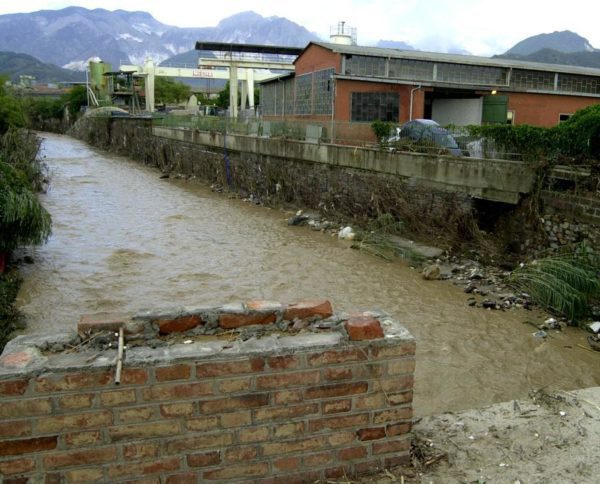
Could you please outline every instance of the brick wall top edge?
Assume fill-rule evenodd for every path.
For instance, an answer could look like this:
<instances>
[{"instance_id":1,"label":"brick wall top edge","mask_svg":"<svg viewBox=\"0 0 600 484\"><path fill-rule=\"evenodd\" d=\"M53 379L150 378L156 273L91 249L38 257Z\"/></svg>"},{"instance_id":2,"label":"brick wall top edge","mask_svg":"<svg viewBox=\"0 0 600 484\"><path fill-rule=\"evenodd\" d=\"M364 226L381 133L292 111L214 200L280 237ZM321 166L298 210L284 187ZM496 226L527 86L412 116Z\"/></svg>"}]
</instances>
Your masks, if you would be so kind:
<instances>
[{"instance_id":1,"label":"brick wall top edge","mask_svg":"<svg viewBox=\"0 0 600 484\"><path fill-rule=\"evenodd\" d=\"M150 366L181 361L199 361L216 360L220 357L247 356L268 356L315 351L354 346L389 346L407 342L414 342L413 337L400 323L375 312L334 315L323 329L315 328L310 331L286 334L279 331L274 331L262 336L258 333L250 338L222 339L207 340L190 337L189 344L182 344L183 339L155 348L146 345L127 348L125 355L125 366L133 367ZM43 372L62 372L72 370L98 370L112 368L115 363L116 349L101 350L92 348L72 350L75 333L59 335L48 333L20 336L8 343L0 358L0 380L10 379L16 376L33 375ZM341 323L357 314L377 315L383 330L383 337L358 341L350 341ZM52 351L54 346L63 347L67 351Z\"/></svg>"}]
</instances>

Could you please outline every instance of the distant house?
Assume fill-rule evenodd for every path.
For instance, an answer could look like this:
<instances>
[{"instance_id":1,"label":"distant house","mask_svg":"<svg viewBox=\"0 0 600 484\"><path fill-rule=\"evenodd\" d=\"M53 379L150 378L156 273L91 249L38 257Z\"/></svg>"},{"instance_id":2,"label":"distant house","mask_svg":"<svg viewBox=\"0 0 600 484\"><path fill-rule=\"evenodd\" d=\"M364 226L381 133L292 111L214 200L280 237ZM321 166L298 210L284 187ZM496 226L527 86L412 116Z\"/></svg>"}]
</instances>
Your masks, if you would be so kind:
<instances>
[{"instance_id":1,"label":"distant house","mask_svg":"<svg viewBox=\"0 0 600 484\"><path fill-rule=\"evenodd\" d=\"M294 73L261 83L261 111L265 118L298 118L309 120L348 122L371 122L375 120L384 120L401 123L416 118L433 119L443 125L460 125L490 123L529 124L539 126L552 126L567 119L574 112L588 105L600 103L600 69L458 55L443 54L322 42L310 42L296 59Z\"/></svg>"}]
</instances>

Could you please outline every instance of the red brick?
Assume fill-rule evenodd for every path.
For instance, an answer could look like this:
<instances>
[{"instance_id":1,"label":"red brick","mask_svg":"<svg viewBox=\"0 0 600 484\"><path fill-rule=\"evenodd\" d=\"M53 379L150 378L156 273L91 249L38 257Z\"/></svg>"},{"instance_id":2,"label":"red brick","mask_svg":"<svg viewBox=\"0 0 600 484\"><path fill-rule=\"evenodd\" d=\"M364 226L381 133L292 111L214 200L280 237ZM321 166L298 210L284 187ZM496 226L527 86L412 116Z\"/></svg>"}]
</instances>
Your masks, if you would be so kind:
<instances>
[{"instance_id":1,"label":"red brick","mask_svg":"<svg viewBox=\"0 0 600 484\"><path fill-rule=\"evenodd\" d=\"M221 427L226 428L240 427L250 425L252 422L252 414L250 410L246 410L242 411L232 412L222 414L220 417L220 423Z\"/></svg>"},{"instance_id":2,"label":"red brick","mask_svg":"<svg viewBox=\"0 0 600 484\"><path fill-rule=\"evenodd\" d=\"M406 356L413 356L415 352L416 345L414 341L408 341L400 344L396 344L392 346L371 347L371 356L375 358L379 358L383 359L390 358L396 358Z\"/></svg>"},{"instance_id":3,"label":"red brick","mask_svg":"<svg viewBox=\"0 0 600 484\"><path fill-rule=\"evenodd\" d=\"M87 372L83 373L68 374L63 376L57 375L41 376L37 378L35 384L37 392L55 392L105 387L112 382L112 374L109 372Z\"/></svg>"},{"instance_id":4,"label":"red brick","mask_svg":"<svg viewBox=\"0 0 600 484\"><path fill-rule=\"evenodd\" d=\"M159 329L159 333L163 335L175 333L185 332L195 328L203 323L199 315L190 315L172 319L157 320L156 323Z\"/></svg>"},{"instance_id":5,"label":"red brick","mask_svg":"<svg viewBox=\"0 0 600 484\"><path fill-rule=\"evenodd\" d=\"M201 413L218 413L241 409L254 408L265 406L269 404L269 396L266 392L261 394L250 394L222 399L202 401L199 402Z\"/></svg>"},{"instance_id":6,"label":"red brick","mask_svg":"<svg viewBox=\"0 0 600 484\"><path fill-rule=\"evenodd\" d=\"M188 473L178 474L167 476L166 480L166 484L197 484L198 480L198 476L195 473L192 472Z\"/></svg>"},{"instance_id":7,"label":"red brick","mask_svg":"<svg viewBox=\"0 0 600 484\"><path fill-rule=\"evenodd\" d=\"M251 379L247 377L242 378L223 380L218 383L219 391L223 393L231 393L246 392L250 390L251 386Z\"/></svg>"},{"instance_id":8,"label":"red brick","mask_svg":"<svg viewBox=\"0 0 600 484\"><path fill-rule=\"evenodd\" d=\"M344 326L348 334L351 341L369 340L383 338L384 334L383 330L379 321L373 317L369 316L364 316L360 317L354 317L350 318L345 322Z\"/></svg>"},{"instance_id":9,"label":"red brick","mask_svg":"<svg viewBox=\"0 0 600 484\"><path fill-rule=\"evenodd\" d=\"M412 390L414 383L414 375L406 375L390 378L383 378L379 379L374 382L375 389L380 389L387 393L396 392L400 392L408 390Z\"/></svg>"},{"instance_id":10,"label":"red brick","mask_svg":"<svg viewBox=\"0 0 600 484\"><path fill-rule=\"evenodd\" d=\"M272 407L261 409L255 411L255 419L257 422L278 420L283 419L287 420L287 419L305 416L318 413L319 411L319 405L315 403L313 404L307 404L277 408L272 408Z\"/></svg>"},{"instance_id":11,"label":"red brick","mask_svg":"<svg viewBox=\"0 0 600 484\"><path fill-rule=\"evenodd\" d=\"M99 482L104 481L104 474L103 469L99 468L100 469L81 469L71 470L64 473L67 480L67 482Z\"/></svg>"},{"instance_id":12,"label":"red brick","mask_svg":"<svg viewBox=\"0 0 600 484\"><path fill-rule=\"evenodd\" d=\"M135 369L127 368L122 370L121 379L121 384L143 385L148 381L148 375L146 369Z\"/></svg>"},{"instance_id":13,"label":"red brick","mask_svg":"<svg viewBox=\"0 0 600 484\"><path fill-rule=\"evenodd\" d=\"M81 316L80 321L77 326L77 330L80 335L87 335L93 333L107 331L116 332L128 322L131 320L131 315L123 313L105 313L87 314Z\"/></svg>"},{"instance_id":14,"label":"red brick","mask_svg":"<svg viewBox=\"0 0 600 484\"><path fill-rule=\"evenodd\" d=\"M33 471L36 466L35 461L31 458L21 458L23 459L18 459L0 462L0 476L14 475Z\"/></svg>"},{"instance_id":15,"label":"red brick","mask_svg":"<svg viewBox=\"0 0 600 484\"><path fill-rule=\"evenodd\" d=\"M262 300L252 300L245 303L247 308L251 311L263 312L283 311L284 305L279 302Z\"/></svg>"},{"instance_id":16,"label":"red brick","mask_svg":"<svg viewBox=\"0 0 600 484\"><path fill-rule=\"evenodd\" d=\"M129 423L145 421L151 420L155 415L155 408L150 406L143 406L141 407L125 408L117 411L118 418L120 423Z\"/></svg>"},{"instance_id":17,"label":"red brick","mask_svg":"<svg viewBox=\"0 0 600 484\"><path fill-rule=\"evenodd\" d=\"M403 407L401 408L395 408L390 410L386 410L374 413L373 418L373 423L377 424L380 423L392 423L401 420L406 420L412 418L412 407Z\"/></svg>"},{"instance_id":18,"label":"red brick","mask_svg":"<svg viewBox=\"0 0 600 484\"><path fill-rule=\"evenodd\" d=\"M219 427L219 420L218 416L207 416L203 417L195 418L190 418L186 420L186 425L188 430L197 431L203 431L213 429Z\"/></svg>"},{"instance_id":19,"label":"red brick","mask_svg":"<svg viewBox=\"0 0 600 484\"><path fill-rule=\"evenodd\" d=\"M354 349L340 350L330 350L314 354L308 357L308 364L311 366L319 366L358 361L364 361L368 359L368 356L366 352L359 348L352 348Z\"/></svg>"},{"instance_id":20,"label":"red brick","mask_svg":"<svg viewBox=\"0 0 600 484\"><path fill-rule=\"evenodd\" d=\"M318 432L325 429L334 429L352 427L369 424L369 414L360 414L359 415L339 416L309 421L309 432Z\"/></svg>"},{"instance_id":21,"label":"red brick","mask_svg":"<svg viewBox=\"0 0 600 484\"><path fill-rule=\"evenodd\" d=\"M210 452L198 454L192 454L187 456L187 462L188 466L193 467L204 467L221 464L221 457L219 451Z\"/></svg>"},{"instance_id":22,"label":"red brick","mask_svg":"<svg viewBox=\"0 0 600 484\"><path fill-rule=\"evenodd\" d=\"M219 315L219 326L224 329L233 329L250 325L263 325L275 323L277 319L276 315L273 313L268 314L260 313L227 313Z\"/></svg>"},{"instance_id":23,"label":"red brick","mask_svg":"<svg viewBox=\"0 0 600 484\"><path fill-rule=\"evenodd\" d=\"M302 391L298 390L291 390L293 391L286 390L282 390L284 391L273 392L274 400L275 405L284 405L292 403L298 403L303 401L303 395Z\"/></svg>"},{"instance_id":24,"label":"red brick","mask_svg":"<svg viewBox=\"0 0 600 484\"><path fill-rule=\"evenodd\" d=\"M323 379L327 381L352 380L353 376L353 370L350 368L328 368L323 371Z\"/></svg>"},{"instance_id":25,"label":"red brick","mask_svg":"<svg viewBox=\"0 0 600 484\"><path fill-rule=\"evenodd\" d=\"M231 360L211 363L201 363L196 366L196 374L198 378L205 378L225 376L241 374L260 372L264 370L265 364L264 359L259 358Z\"/></svg>"},{"instance_id":26,"label":"red brick","mask_svg":"<svg viewBox=\"0 0 600 484\"><path fill-rule=\"evenodd\" d=\"M31 454L33 452L41 452L45 450L50 450L55 449L58 442L58 437L54 435L51 437L40 437L32 439L10 440L0 441L0 456L11 455Z\"/></svg>"},{"instance_id":27,"label":"red brick","mask_svg":"<svg viewBox=\"0 0 600 484\"><path fill-rule=\"evenodd\" d=\"M278 425L273 426L273 437L276 439L280 439L289 437L294 436L299 436L304 434L304 422L298 422L296 423L289 423Z\"/></svg>"},{"instance_id":28,"label":"red brick","mask_svg":"<svg viewBox=\"0 0 600 484\"><path fill-rule=\"evenodd\" d=\"M77 451L72 450L67 452L53 453L43 457L43 461L45 469L56 469L74 466L109 463L117 460L117 451L116 447L105 447L103 448L96 448Z\"/></svg>"},{"instance_id":29,"label":"red brick","mask_svg":"<svg viewBox=\"0 0 600 484\"><path fill-rule=\"evenodd\" d=\"M244 428L237 431L237 442L241 443L262 442L269 440L269 431L268 427L264 427L252 428Z\"/></svg>"},{"instance_id":30,"label":"red brick","mask_svg":"<svg viewBox=\"0 0 600 484\"><path fill-rule=\"evenodd\" d=\"M349 460L360 459L366 457L368 452L366 447L362 446L354 447L343 449L339 451L339 456L340 460Z\"/></svg>"},{"instance_id":31,"label":"red brick","mask_svg":"<svg viewBox=\"0 0 600 484\"><path fill-rule=\"evenodd\" d=\"M389 456L384 459L384 467L389 468L406 465L410 465L412 461L411 455L409 451L405 451L401 454L397 455Z\"/></svg>"},{"instance_id":32,"label":"red brick","mask_svg":"<svg viewBox=\"0 0 600 484\"><path fill-rule=\"evenodd\" d=\"M22 395L26 392L28 385L28 380L22 379L23 380L18 380L0 381L0 395L5 395L9 396L16 395Z\"/></svg>"},{"instance_id":33,"label":"red brick","mask_svg":"<svg viewBox=\"0 0 600 484\"><path fill-rule=\"evenodd\" d=\"M293 471L298 469L300 465L300 457L290 456L292 457L286 457L274 460L273 465L274 469L278 471Z\"/></svg>"},{"instance_id":34,"label":"red brick","mask_svg":"<svg viewBox=\"0 0 600 484\"><path fill-rule=\"evenodd\" d=\"M26 367L32 362L34 358L34 354L30 351L19 351L21 352L10 353L0 357L0 367L8 368L13 369L21 369Z\"/></svg>"},{"instance_id":35,"label":"red brick","mask_svg":"<svg viewBox=\"0 0 600 484\"><path fill-rule=\"evenodd\" d=\"M44 399L30 399L14 401L4 401L0 406L0 418L24 417L31 416L50 414L52 408L52 404L50 398Z\"/></svg>"},{"instance_id":36,"label":"red brick","mask_svg":"<svg viewBox=\"0 0 600 484\"><path fill-rule=\"evenodd\" d=\"M128 476L137 476L149 474L155 474L170 471L179 470L181 463L179 457L171 457L169 458L164 458L161 460L153 460L149 462L132 463L120 464L111 466L108 471L108 475L112 478Z\"/></svg>"},{"instance_id":37,"label":"red brick","mask_svg":"<svg viewBox=\"0 0 600 484\"><path fill-rule=\"evenodd\" d=\"M361 429L357 431L357 438L361 441L375 440L380 439L386 437L386 429L383 427L378 427L376 428L367 428Z\"/></svg>"},{"instance_id":38,"label":"red brick","mask_svg":"<svg viewBox=\"0 0 600 484\"><path fill-rule=\"evenodd\" d=\"M191 374L191 369L190 365L181 364L169 366L156 368L155 371L156 380L160 382L166 381L179 380L186 380L190 378Z\"/></svg>"},{"instance_id":39,"label":"red brick","mask_svg":"<svg viewBox=\"0 0 600 484\"><path fill-rule=\"evenodd\" d=\"M6 478L2 480L3 484L30 484L30 480L28 477L24 477L18 476L19 477ZM47 475L45 479L45 484L61 484L56 480L50 481Z\"/></svg>"},{"instance_id":40,"label":"red brick","mask_svg":"<svg viewBox=\"0 0 600 484\"><path fill-rule=\"evenodd\" d=\"M125 444L123 447L123 454L125 459L130 460L134 460L155 457L158 455L160 447L160 443L136 443L134 444Z\"/></svg>"},{"instance_id":41,"label":"red brick","mask_svg":"<svg viewBox=\"0 0 600 484\"><path fill-rule=\"evenodd\" d=\"M299 365L298 357L293 355L287 355L285 356L276 356L267 358L267 364L269 368L282 370L283 369L296 369Z\"/></svg>"},{"instance_id":42,"label":"red brick","mask_svg":"<svg viewBox=\"0 0 600 484\"><path fill-rule=\"evenodd\" d=\"M100 428L112 424L112 414L108 411L95 412L81 413L70 415L47 417L39 419L36 424L36 430L38 433L61 432L68 430Z\"/></svg>"},{"instance_id":43,"label":"red brick","mask_svg":"<svg viewBox=\"0 0 600 484\"><path fill-rule=\"evenodd\" d=\"M389 437L393 436L397 436L406 434L410 432L412 426L410 422L404 422L406 423L392 424L386 426L386 433Z\"/></svg>"},{"instance_id":44,"label":"red brick","mask_svg":"<svg viewBox=\"0 0 600 484\"><path fill-rule=\"evenodd\" d=\"M322 403L322 413L326 415L329 414L347 412L351 410L352 404L351 400L345 399L346 400L327 401Z\"/></svg>"},{"instance_id":45,"label":"red brick","mask_svg":"<svg viewBox=\"0 0 600 484\"><path fill-rule=\"evenodd\" d=\"M325 436L321 435L322 436L314 436L301 439L296 439L292 441L280 442L267 442L262 445L262 456L270 456L291 453L304 453L311 450L317 450L321 449L327 445L328 441Z\"/></svg>"},{"instance_id":46,"label":"red brick","mask_svg":"<svg viewBox=\"0 0 600 484\"><path fill-rule=\"evenodd\" d=\"M318 383L320 379L320 372L317 370L308 371L291 373L288 372L279 374L259 376L256 380L258 390L259 389L269 389L288 388L298 386L306 386L306 385Z\"/></svg>"},{"instance_id":47,"label":"red brick","mask_svg":"<svg viewBox=\"0 0 600 484\"><path fill-rule=\"evenodd\" d=\"M94 445L100 443L103 439L101 431L87 431L85 432L77 432L65 434L64 437L65 443L67 447L80 447L90 445Z\"/></svg>"},{"instance_id":48,"label":"red brick","mask_svg":"<svg viewBox=\"0 0 600 484\"><path fill-rule=\"evenodd\" d=\"M257 447L253 446L246 446L242 447L229 448L225 452L225 461L230 463L232 462L234 463L242 461L247 461L255 459L258 455L258 451Z\"/></svg>"},{"instance_id":49,"label":"red brick","mask_svg":"<svg viewBox=\"0 0 600 484\"><path fill-rule=\"evenodd\" d=\"M86 394L78 393L79 394L67 395L57 398L58 406L62 409L76 409L89 408L92 406L94 395L90 393Z\"/></svg>"},{"instance_id":50,"label":"red brick","mask_svg":"<svg viewBox=\"0 0 600 484\"><path fill-rule=\"evenodd\" d=\"M387 401L386 396L382 391L377 393L371 394L354 397L354 410L368 410L379 409L384 408L389 406Z\"/></svg>"},{"instance_id":51,"label":"red brick","mask_svg":"<svg viewBox=\"0 0 600 484\"><path fill-rule=\"evenodd\" d=\"M349 444L354 444L356 440L356 432L350 429L351 430L342 430L335 433L328 434L327 437L328 444L333 447L345 446Z\"/></svg>"},{"instance_id":52,"label":"red brick","mask_svg":"<svg viewBox=\"0 0 600 484\"><path fill-rule=\"evenodd\" d=\"M6 421L0 422L0 438L13 437L22 437L31 435L31 421L27 420L21 420L19 421Z\"/></svg>"},{"instance_id":53,"label":"red brick","mask_svg":"<svg viewBox=\"0 0 600 484\"><path fill-rule=\"evenodd\" d=\"M322 453L306 455L303 456L303 462L305 466L310 468L319 467L330 463L334 460L334 455L332 451L322 452Z\"/></svg>"},{"instance_id":54,"label":"red brick","mask_svg":"<svg viewBox=\"0 0 600 484\"><path fill-rule=\"evenodd\" d=\"M176 435L181 433L180 423L176 421L165 421L163 422L158 422L128 425L114 427L108 428L109 436L112 442L122 441L131 439L132 440L156 438L157 437L164 437Z\"/></svg>"},{"instance_id":55,"label":"red brick","mask_svg":"<svg viewBox=\"0 0 600 484\"><path fill-rule=\"evenodd\" d=\"M379 458L376 458L368 460L354 463L354 468L357 475L367 474L371 474L378 471L382 470L381 462ZM389 466L385 465L384 468L394 467L393 466Z\"/></svg>"},{"instance_id":56,"label":"red brick","mask_svg":"<svg viewBox=\"0 0 600 484\"><path fill-rule=\"evenodd\" d=\"M324 473L326 478L330 479L335 478L335 479L340 478L347 478L353 475L350 467L338 466L337 467L326 469Z\"/></svg>"},{"instance_id":57,"label":"red brick","mask_svg":"<svg viewBox=\"0 0 600 484\"><path fill-rule=\"evenodd\" d=\"M330 317L333 313L331 303L325 299L316 299L314 300L307 300L298 302L294 304L290 304L285 311L283 318L290 321L296 319L318 318L322 319Z\"/></svg>"},{"instance_id":58,"label":"red brick","mask_svg":"<svg viewBox=\"0 0 600 484\"><path fill-rule=\"evenodd\" d=\"M203 480L225 480L243 477L258 477L266 475L269 471L269 463L264 462L246 465L231 465L225 468L217 470L205 471L203 474Z\"/></svg>"},{"instance_id":59,"label":"red brick","mask_svg":"<svg viewBox=\"0 0 600 484\"><path fill-rule=\"evenodd\" d=\"M327 398L351 395L365 393L368 391L368 382L357 382L355 383L348 383L325 385L309 388L304 392L305 399Z\"/></svg>"},{"instance_id":60,"label":"red brick","mask_svg":"<svg viewBox=\"0 0 600 484\"><path fill-rule=\"evenodd\" d=\"M168 418L187 416L193 415L194 411L194 404L191 402L181 402L183 403L164 404L160 406L160 412L163 417Z\"/></svg>"},{"instance_id":61,"label":"red brick","mask_svg":"<svg viewBox=\"0 0 600 484\"><path fill-rule=\"evenodd\" d=\"M222 431L216 434L205 434L179 438L170 440L162 445L162 451L166 454L181 454L186 452L184 451L194 451L213 448L219 448L231 445L233 441L233 437L232 433L227 433Z\"/></svg>"},{"instance_id":62,"label":"red brick","mask_svg":"<svg viewBox=\"0 0 600 484\"><path fill-rule=\"evenodd\" d=\"M413 399L413 391L406 391L408 392L395 393L391 393L387 395L388 403L391 405L398 405L407 403L411 403Z\"/></svg>"},{"instance_id":63,"label":"red brick","mask_svg":"<svg viewBox=\"0 0 600 484\"><path fill-rule=\"evenodd\" d=\"M392 453L396 453L410 450L411 443L410 434L398 440L394 440L388 439L386 441L373 443L373 449L372 447L373 454Z\"/></svg>"},{"instance_id":64,"label":"red brick","mask_svg":"<svg viewBox=\"0 0 600 484\"><path fill-rule=\"evenodd\" d=\"M136 399L135 390L131 389L126 390L122 390L106 392L101 392L101 400L102 406L106 406L110 407L125 404L135 403Z\"/></svg>"},{"instance_id":65,"label":"red brick","mask_svg":"<svg viewBox=\"0 0 600 484\"><path fill-rule=\"evenodd\" d=\"M211 395L213 391L211 382L198 382L194 383L186 383L167 385L156 385L148 388L144 388L142 393L144 400L149 401L174 400L179 400Z\"/></svg>"},{"instance_id":66,"label":"red brick","mask_svg":"<svg viewBox=\"0 0 600 484\"><path fill-rule=\"evenodd\" d=\"M387 375L399 375L407 373L414 373L415 369L415 359L412 357L408 358L404 358L391 361L387 363Z\"/></svg>"}]
</instances>

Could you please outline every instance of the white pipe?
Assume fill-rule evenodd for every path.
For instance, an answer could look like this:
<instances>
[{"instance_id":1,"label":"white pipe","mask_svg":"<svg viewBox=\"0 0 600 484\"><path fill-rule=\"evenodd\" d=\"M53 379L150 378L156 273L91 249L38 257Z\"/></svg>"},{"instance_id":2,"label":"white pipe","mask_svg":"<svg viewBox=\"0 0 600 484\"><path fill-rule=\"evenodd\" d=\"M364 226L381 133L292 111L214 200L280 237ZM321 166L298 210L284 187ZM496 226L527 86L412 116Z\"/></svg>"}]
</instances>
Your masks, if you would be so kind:
<instances>
[{"instance_id":1,"label":"white pipe","mask_svg":"<svg viewBox=\"0 0 600 484\"><path fill-rule=\"evenodd\" d=\"M409 117L409 121L412 121L413 117L413 102L414 92L420 89L423 86L419 85L418 86L412 89L410 93L410 100Z\"/></svg>"}]
</instances>

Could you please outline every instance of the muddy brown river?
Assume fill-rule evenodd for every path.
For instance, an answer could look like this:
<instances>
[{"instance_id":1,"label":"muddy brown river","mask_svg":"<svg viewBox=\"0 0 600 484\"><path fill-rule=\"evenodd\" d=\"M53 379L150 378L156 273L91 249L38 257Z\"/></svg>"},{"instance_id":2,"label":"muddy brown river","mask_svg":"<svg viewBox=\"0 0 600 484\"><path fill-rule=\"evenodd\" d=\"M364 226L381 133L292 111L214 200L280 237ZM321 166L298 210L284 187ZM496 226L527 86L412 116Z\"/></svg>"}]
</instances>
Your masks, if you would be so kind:
<instances>
[{"instance_id":1,"label":"muddy brown river","mask_svg":"<svg viewBox=\"0 0 600 484\"><path fill-rule=\"evenodd\" d=\"M41 199L54 218L53 233L47 245L26 251L34 256L35 264L22 266L24 279L18 302L28 319L28 332L73 330L81 314L99 311L136 311L142 308L235 302L259 298L286 302L318 297L329 297L336 310L383 309L405 324L417 339L417 362L414 406L419 415L477 407L528 395L533 388L570 389L600 385L600 354L581 349L577 344L585 345L583 333L575 330L553 335L545 341L532 337L533 328L523 321L541 319L543 315L522 310L490 311L468 307L463 290L445 281L424 281L418 273L400 261L387 262L349 248L347 243L307 228L287 226L287 214L216 194L200 183L160 179L157 171L120 157L95 150L83 143L65 136L44 134L43 154L51 171L51 188Z\"/></svg>"}]
</instances>

